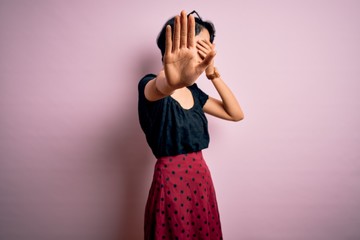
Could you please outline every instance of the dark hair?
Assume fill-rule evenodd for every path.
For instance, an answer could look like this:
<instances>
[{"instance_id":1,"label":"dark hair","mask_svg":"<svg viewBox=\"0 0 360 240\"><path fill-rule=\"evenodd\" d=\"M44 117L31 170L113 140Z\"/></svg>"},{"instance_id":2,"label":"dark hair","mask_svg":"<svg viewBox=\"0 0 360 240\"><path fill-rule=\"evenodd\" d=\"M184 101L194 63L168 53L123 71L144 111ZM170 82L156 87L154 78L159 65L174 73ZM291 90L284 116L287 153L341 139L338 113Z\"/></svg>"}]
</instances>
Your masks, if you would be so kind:
<instances>
[{"instance_id":1,"label":"dark hair","mask_svg":"<svg viewBox=\"0 0 360 240\"><path fill-rule=\"evenodd\" d=\"M213 43L215 36L215 28L213 23L209 21L204 21L200 18L198 17L194 17L195 19L195 35L199 34L203 28L207 29L210 35L210 42ZM165 53L166 29L167 24L168 25L172 26L171 27L173 33L174 28L175 16L174 17L168 20L164 25L162 29L157 38L157 45L159 48L161 52L162 56L162 61ZM192 13L196 13L194 10Z\"/></svg>"}]
</instances>

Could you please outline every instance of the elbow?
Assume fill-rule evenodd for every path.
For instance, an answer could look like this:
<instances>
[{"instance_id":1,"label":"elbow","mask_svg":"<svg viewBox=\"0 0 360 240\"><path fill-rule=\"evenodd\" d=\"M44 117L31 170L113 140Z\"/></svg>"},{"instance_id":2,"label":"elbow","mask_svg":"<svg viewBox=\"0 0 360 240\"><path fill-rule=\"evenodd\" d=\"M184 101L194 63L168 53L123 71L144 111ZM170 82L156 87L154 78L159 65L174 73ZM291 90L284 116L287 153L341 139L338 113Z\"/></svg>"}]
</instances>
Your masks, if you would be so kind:
<instances>
[{"instance_id":1,"label":"elbow","mask_svg":"<svg viewBox=\"0 0 360 240\"><path fill-rule=\"evenodd\" d=\"M244 115L242 114L238 114L240 115L236 115L232 117L232 121L237 122L238 122L244 119Z\"/></svg>"}]
</instances>

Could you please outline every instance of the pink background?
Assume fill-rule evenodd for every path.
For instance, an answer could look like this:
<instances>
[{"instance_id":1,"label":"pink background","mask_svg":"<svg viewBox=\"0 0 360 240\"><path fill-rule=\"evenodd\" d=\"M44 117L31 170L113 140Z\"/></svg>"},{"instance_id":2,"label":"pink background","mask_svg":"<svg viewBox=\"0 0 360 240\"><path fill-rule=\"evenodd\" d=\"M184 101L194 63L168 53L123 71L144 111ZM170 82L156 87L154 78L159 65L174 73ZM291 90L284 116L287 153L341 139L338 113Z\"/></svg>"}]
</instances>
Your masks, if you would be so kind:
<instances>
[{"instance_id":1,"label":"pink background","mask_svg":"<svg viewBox=\"0 0 360 240\"><path fill-rule=\"evenodd\" d=\"M143 215L155 160L147 146L137 118L137 82L146 73L159 71L161 55L154 42L165 20L184 9L188 12L195 8L203 18L212 20L216 24L217 65L224 79L237 95L245 114L245 119L239 123L228 122L209 117L211 136L210 148L204 151L216 188L225 240L360 240L360 82L360 2L355 0L321 1L171 1L167 0L155 1L11 1L0 0L0 239L12 240L33 239L39 240L62 239L143 239ZM216 93L211 84L202 77L197 83L203 90L216 97Z\"/></svg>"}]
</instances>

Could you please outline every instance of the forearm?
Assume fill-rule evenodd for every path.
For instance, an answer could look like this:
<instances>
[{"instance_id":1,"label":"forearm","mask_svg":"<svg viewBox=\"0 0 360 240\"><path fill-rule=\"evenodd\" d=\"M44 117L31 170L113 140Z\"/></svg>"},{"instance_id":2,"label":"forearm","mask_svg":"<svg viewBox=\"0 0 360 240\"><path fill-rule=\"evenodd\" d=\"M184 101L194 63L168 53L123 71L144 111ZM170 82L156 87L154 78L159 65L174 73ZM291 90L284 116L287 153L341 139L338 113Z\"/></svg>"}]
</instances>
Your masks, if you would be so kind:
<instances>
[{"instance_id":1,"label":"forearm","mask_svg":"<svg viewBox=\"0 0 360 240\"><path fill-rule=\"evenodd\" d=\"M155 87L158 92L162 93L162 94L167 96L172 94L176 89L172 84L168 82L165 75L164 70L161 70L158 74L155 80Z\"/></svg>"},{"instance_id":2,"label":"forearm","mask_svg":"<svg viewBox=\"0 0 360 240\"><path fill-rule=\"evenodd\" d=\"M169 82L169 81L166 77L164 70L162 70L157 74L156 78L155 78L148 83L145 88L145 97L150 101L155 101L170 95L177 89L182 87L187 86L188 83L184 82L179 82L176 84Z\"/></svg>"},{"instance_id":3,"label":"forearm","mask_svg":"<svg viewBox=\"0 0 360 240\"><path fill-rule=\"evenodd\" d=\"M194 76L190 77L182 77L181 78L180 73L173 73L173 75L178 75L177 77L167 78L167 76L164 70L161 70L157 76L156 81L156 86L159 91L165 94L169 95L174 91L177 89L193 85L196 79L197 80Z\"/></svg>"},{"instance_id":4,"label":"forearm","mask_svg":"<svg viewBox=\"0 0 360 240\"><path fill-rule=\"evenodd\" d=\"M145 87L144 93L147 100L151 101L155 101L170 95L174 92L175 89L171 87L168 83L163 70L161 70L154 79L148 82Z\"/></svg>"},{"instance_id":5,"label":"forearm","mask_svg":"<svg viewBox=\"0 0 360 240\"><path fill-rule=\"evenodd\" d=\"M234 119L240 120L244 118L244 115L242 110L235 96L231 90L226 84L221 77L219 77L212 80L211 80L219 95L222 101L223 107L226 112L230 116Z\"/></svg>"}]
</instances>

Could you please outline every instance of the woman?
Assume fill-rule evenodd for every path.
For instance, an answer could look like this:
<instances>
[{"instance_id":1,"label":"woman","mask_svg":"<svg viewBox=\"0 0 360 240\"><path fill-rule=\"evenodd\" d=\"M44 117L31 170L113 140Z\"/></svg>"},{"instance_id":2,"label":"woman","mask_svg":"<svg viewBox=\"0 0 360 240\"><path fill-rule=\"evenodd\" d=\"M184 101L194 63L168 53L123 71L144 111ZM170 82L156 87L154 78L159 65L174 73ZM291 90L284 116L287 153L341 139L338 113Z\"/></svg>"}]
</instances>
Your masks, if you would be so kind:
<instances>
[{"instance_id":1,"label":"woman","mask_svg":"<svg viewBox=\"0 0 360 240\"><path fill-rule=\"evenodd\" d=\"M175 16L167 22L160 33L157 42L162 54L163 68L157 75L149 74L141 79L138 86L139 94L138 110L140 123L150 147L157 160L152 183L146 206L145 217L145 239L222 239L222 234L220 220L215 192L209 170L203 158L201 150L208 147L209 139L207 120L204 113L226 120L237 121L242 120L244 116L241 108L233 94L222 79L214 64L215 51L213 43L215 30L212 23L202 21L200 17L195 18L192 14L187 15L183 10L179 16ZM199 89L195 82L204 71L220 95L221 101L209 96Z\"/></svg>"}]
</instances>

